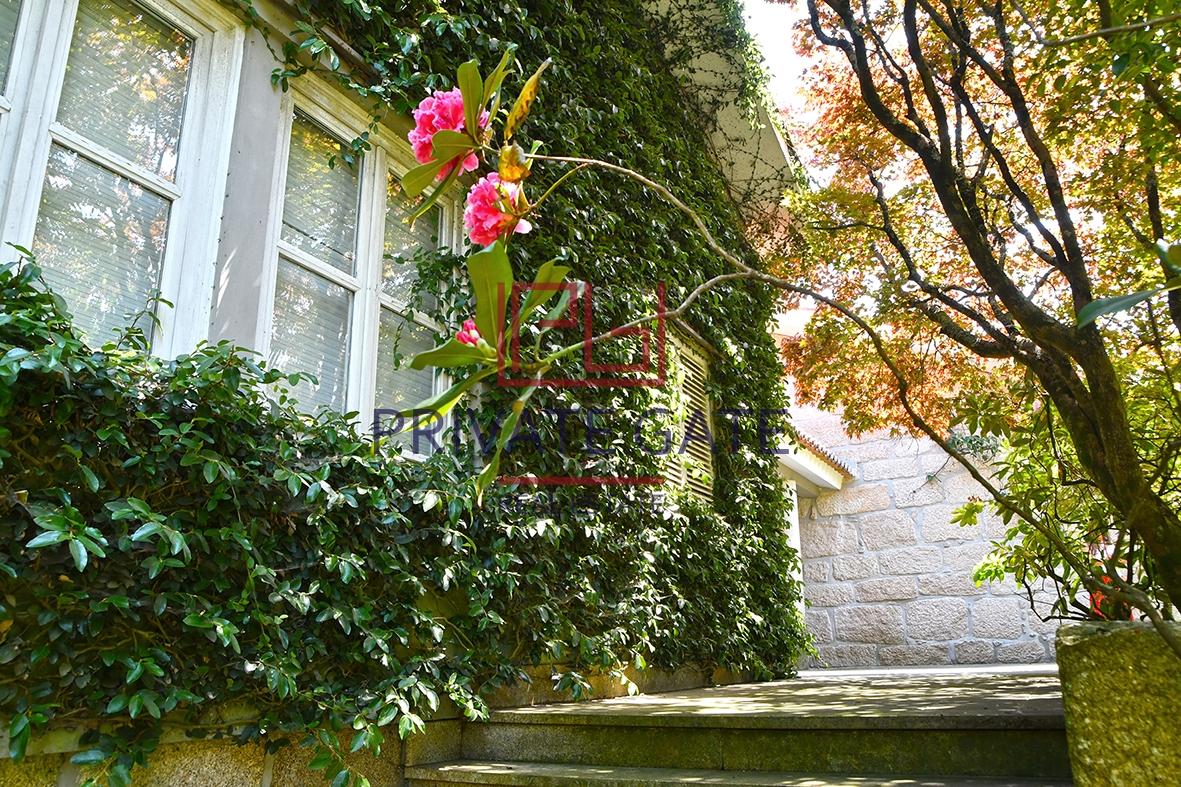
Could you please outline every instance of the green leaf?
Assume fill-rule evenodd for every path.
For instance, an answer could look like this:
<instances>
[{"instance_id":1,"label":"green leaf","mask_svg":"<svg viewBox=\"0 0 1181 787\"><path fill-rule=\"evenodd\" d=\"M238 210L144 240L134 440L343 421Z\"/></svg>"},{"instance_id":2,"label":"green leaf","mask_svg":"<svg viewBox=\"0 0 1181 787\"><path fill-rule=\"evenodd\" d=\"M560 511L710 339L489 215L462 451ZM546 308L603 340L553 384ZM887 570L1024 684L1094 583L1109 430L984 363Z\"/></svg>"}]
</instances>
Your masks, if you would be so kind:
<instances>
[{"instance_id":1,"label":"green leaf","mask_svg":"<svg viewBox=\"0 0 1181 787\"><path fill-rule=\"evenodd\" d=\"M428 491L424 496L420 506L424 512L428 512L438 504L440 498L437 492L433 491Z\"/></svg>"},{"instance_id":2,"label":"green leaf","mask_svg":"<svg viewBox=\"0 0 1181 787\"><path fill-rule=\"evenodd\" d=\"M70 758L70 762L77 765L90 765L102 762L107 758L107 754L100 749L90 749L88 750L79 752L75 754Z\"/></svg>"},{"instance_id":3,"label":"green leaf","mask_svg":"<svg viewBox=\"0 0 1181 787\"><path fill-rule=\"evenodd\" d=\"M466 263L476 305L475 321L480 334L494 349L499 347L499 338L504 329L506 304L514 281L512 267L507 254L507 245L502 238L482 251L468 256Z\"/></svg>"},{"instance_id":4,"label":"green leaf","mask_svg":"<svg viewBox=\"0 0 1181 787\"><path fill-rule=\"evenodd\" d=\"M464 394L477 383L495 372L496 368L489 368L474 374L454 385L446 391L420 403L413 408L399 413L405 417L417 416L417 420L410 421L402 431L408 431L417 425L421 428L428 426L438 419L446 416ZM425 411L429 411L434 414L429 417L417 415Z\"/></svg>"},{"instance_id":5,"label":"green leaf","mask_svg":"<svg viewBox=\"0 0 1181 787\"><path fill-rule=\"evenodd\" d=\"M1181 274L1181 243L1171 243L1163 239L1158 239L1155 246L1155 250L1158 257L1164 266L1174 274Z\"/></svg>"},{"instance_id":6,"label":"green leaf","mask_svg":"<svg viewBox=\"0 0 1181 787\"><path fill-rule=\"evenodd\" d=\"M484 85L478 69L478 64L476 60L470 60L458 66L457 79L464 101L465 126L468 133L474 137L479 133L478 122L479 114L483 106Z\"/></svg>"},{"instance_id":7,"label":"green leaf","mask_svg":"<svg viewBox=\"0 0 1181 787\"><path fill-rule=\"evenodd\" d=\"M1160 287L1150 290L1145 290L1125 295L1099 299L1093 301L1079 310L1077 317L1077 326L1082 327L1088 325L1100 317L1126 311L1164 291L1165 287Z\"/></svg>"},{"instance_id":8,"label":"green leaf","mask_svg":"<svg viewBox=\"0 0 1181 787\"><path fill-rule=\"evenodd\" d=\"M331 751L326 749L320 748L316 753L307 766L311 770L323 770L333 763L334 758Z\"/></svg>"},{"instance_id":9,"label":"green leaf","mask_svg":"<svg viewBox=\"0 0 1181 787\"><path fill-rule=\"evenodd\" d=\"M566 266L558 265L556 260L550 260L541 266L533 283L536 287L530 291L520 311L518 318L519 324L525 324L526 319L537 309L544 305L547 301L563 290L559 288L549 289L537 289L536 285L556 285L562 282L571 269Z\"/></svg>"},{"instance_id":10,"label":"green leaf","mask_svg":"<svg viewBox=\"0 0 1181 787\"><path fill-rule=\"evenodd\" d=\"M101 482L95 473L89 468L84 465L81 465L80 469L87 487L92 492L97 492L101 486Z\"/></svg>"},{"instance_id":11,"label":"green leaf","mask_svg":"<svg viewBox=\"0 0 1181 787\"><path fill-rule=\"evenodd\" d=\"M70 538L70 533L61 531L46 531L39 534L26 543L26 548L41 548L59 543Z\"/></svg>"},{"instance_id":12,"label":"green leaf","mask_svg":"<svg viewBox=\"0 0 1181 787\"><path fill-rule=\"evenodd\" d=\"M69 544L69 548L77 569L80 572L84 571L88 562L88 551L81 541L77 540L71 540Z\"/></svg>"},{"instance_id":13,"label":"green leaf","mask_svg":"<svg viewBox=\"0 0 1181 787\"><path fill-rule=\"evenodd\" d=\"M31 735L31 727L27 713L18 713L13 716L10 722L9 733L9 758L19 761L24 758Z\"/></svg>"},{"instance_id":14,"label":"green leaf","mask_svg":"<svg viewBox=\"0 0 1181 787\"><path fill-rule=\"evenodd\" d=\"M108 787L130 787L131 781L130 769L128 765L120 763L112 767L108 775Z\"/></svg>"},{"instance_id":15,"label":"green leaf","mask_svg":"<svg viewBox=\"0 0 1181 787\"><path fill-rule=\"evenodd\" d=\"M403 191L407 197L412 199L418 196L435 181L440 171L447 162L446 160L435 160L415 167L402 175L401 184Z\"/></svg>"},{"instance_id":16,"label":"green leaf","mask_svg":"<svg viewBox=\"0 0 1181 787\"><path fill-rule=\"evenodd\" d=\"M545 320L551 322L556 321L564 317L567 313L569 302L573 296L581 296L584 291L586 286L584 282L574 282L573 294L570 289L563 289L561 292L557 302L550 309L545 316ZM539 348L542 337L550 330L549 326L541 329L537 338L537 347Z\"/></svg>"},{"instance_id":17,"label":"green leaf","mask_svg":"<svg viewBox=\"0 0 1181 787\"><path fill-rule=\"evenodd\" d=\"M528 401L539 386L530 386L525 388L518 398L514 402L510 412L501 426L492 457L476 479L477 504L481 504L483 493L497 476L501 457L504 447L511 438Z\"/></svg>"},{"instance_id":18,"label":"green leaf","mask_svg":"<svg viewBox=\"0 0 1181 787\"><path fill-rule=\"evenodd\" d=\"M496 102L490 109L490 113L494 118L499 108L500 96L500 88L506 76L511 65L517 48L515 44L509 44L499 63L484 82L484 92L481 103L486 106L495 94Z\"/></svg>"},{"instance_id":19,"label":"green leaf","mask_svg":"<svg viewBox=\"0 0 1181 787\"><path fill-rule=\"evenodd\" d=\"M504 141L508 142L519 127L527 118L533 103L539 92L541 75L552 62L548 57L527 81L523 87L506 120L504 131Z\"/></svg>"},{"instance_id":20,"label":"green leaf","mask_svg":"<svg viewBox=\"0 0 1181 787\"><path fill-rule=\"evenodd\" d=\"M214 624L203 616L195 613L186 616L182 621L188 626L200 629L209 629L213 628Z\"/></svg>"},{"instance_id":21,"label":"green leaf","mask_svg":"<svg viewBox=\"0 0 1181 787\"><path fill-rule=\"evenodd\" d=\"M410 364L410 368L420 370L429 367L448 368L489 362L490 356L474 346L462 343L453 337L445 344L427 351L415 355Z\"/></svg>"},{"instance_id":22,"label":"green leaf","mask_svg":"<svg viewBox=\"0 0 1181 787\"><path fill-rule=\"evenodd\" d=\"M427 213L444 194L448 192L452 185L458 178L461 172L460 167L455 167L451 171L427 198L418 206L413 214L409 218L409 224L412 225L420 218Z\"/></svg>"},{"instance_id":23,"label":"green leaf","mask_svg":"<svg viewBox=\"0 0 1181 787\"><path fill-rule=\"evenodd\" d=\"M153 522L145 524L138 528L131 536L131 540L135 542L144 540L160 532L164 528L161 524Z\"/></svg>"}]
</instances>

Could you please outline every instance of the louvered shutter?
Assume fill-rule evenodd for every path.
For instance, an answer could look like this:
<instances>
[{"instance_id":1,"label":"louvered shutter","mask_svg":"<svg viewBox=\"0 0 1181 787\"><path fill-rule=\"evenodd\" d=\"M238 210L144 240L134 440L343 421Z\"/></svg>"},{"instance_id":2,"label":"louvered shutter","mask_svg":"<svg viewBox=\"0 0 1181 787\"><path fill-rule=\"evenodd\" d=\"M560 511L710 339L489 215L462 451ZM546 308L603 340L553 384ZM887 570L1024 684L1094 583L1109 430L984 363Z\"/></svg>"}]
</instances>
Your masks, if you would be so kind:
<instances>
[{"instance_id":1,"label":"louvered shutter","mask_svg":"<svg viewBox=\"0 0 1181 787\"><path fill-rule=\"evenodd\" d=\"M670 338L675 346L679 373L680 427L669 480L675 480L703 500L712 501L714 468L711 446L701 433L702 428L712 436L712 409L706 387L708 376L708 360L698 344L680 333L670 331ZM693 438L685 443L684 438L688 429L693 429ZM679 452L683 443L685 452Z\"/></svg>"}]
</instances>

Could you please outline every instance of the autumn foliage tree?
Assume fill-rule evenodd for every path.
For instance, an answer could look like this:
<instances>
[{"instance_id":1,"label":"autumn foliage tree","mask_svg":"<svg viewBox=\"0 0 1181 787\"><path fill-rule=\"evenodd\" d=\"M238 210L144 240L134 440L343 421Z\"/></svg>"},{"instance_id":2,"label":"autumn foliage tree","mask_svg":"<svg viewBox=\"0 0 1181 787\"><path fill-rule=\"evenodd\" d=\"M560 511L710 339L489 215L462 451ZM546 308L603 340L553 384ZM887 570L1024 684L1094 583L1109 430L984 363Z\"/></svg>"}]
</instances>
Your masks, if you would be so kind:
<instances>
[{"instance_id":1,"label":"autumn foliage tree","mask_svg":"<svg viewBox=\"0 0 1181 787\"><path fill-rule=\"evenodd\" d=\"M1181 186L1181 92L1174 63L1181 32L1173 0L1156 0L1120 8L1077 0L986 0L808 0L808 17L797 32L797 45L815 62L808 87L820 120L801 133L819 183L793 198L794 239L779 255L780 273L846 306L844 312L823 307L786 353L802 399L842 410L853 432L900 424L956 447L954 433L993 437L1002 447L995 474L980 473L993 490L998 511L1014 528L991 570L1058 580L1061 615L1119 616L1079 600L1079 592L1104 593L1158 620L1171 617L1181 600L1181 519L1178 515L1178 457L1181 452L1181 291L1163 291L1180 272L1176 206ZM1119 312L1107 297L1161 291Z\"/></svg>"}]
</instances>

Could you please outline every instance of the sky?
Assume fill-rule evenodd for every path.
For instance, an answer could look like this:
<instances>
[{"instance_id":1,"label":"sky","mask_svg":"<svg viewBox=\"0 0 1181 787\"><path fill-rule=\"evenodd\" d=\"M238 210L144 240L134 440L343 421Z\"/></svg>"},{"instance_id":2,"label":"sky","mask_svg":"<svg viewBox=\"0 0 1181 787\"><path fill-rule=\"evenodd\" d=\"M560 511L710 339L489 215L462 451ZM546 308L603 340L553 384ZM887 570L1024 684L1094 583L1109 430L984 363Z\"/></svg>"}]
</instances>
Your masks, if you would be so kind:
<instances>
[{"instance_id":1,"label":"sky","mask_svg":"<svg viewBox=\"0 0 1181 787\"><path fill-rule=\"evenodd\" d=\"M806 113L799 84L808 61L796 54L792 42L792 29L796 21L806 14L805 0L791 0L787 3L773 3L766 0L743 0L747 27L761 49L771 74L770 90L778 105L793 113Z\"/></svg>"}]
</instances>

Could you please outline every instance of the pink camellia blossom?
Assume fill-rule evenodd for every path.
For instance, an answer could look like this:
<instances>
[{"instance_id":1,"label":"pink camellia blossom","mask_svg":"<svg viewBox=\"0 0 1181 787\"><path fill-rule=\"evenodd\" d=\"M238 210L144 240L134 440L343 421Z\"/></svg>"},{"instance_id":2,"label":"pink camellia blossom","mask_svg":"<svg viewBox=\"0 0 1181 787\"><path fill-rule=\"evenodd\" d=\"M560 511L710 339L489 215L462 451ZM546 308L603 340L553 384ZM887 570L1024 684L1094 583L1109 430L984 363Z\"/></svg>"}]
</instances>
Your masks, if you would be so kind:
<instances>
[{"instance_id":1,"label":"pink camellia blossom","mask_svg":"<svg viewBox=\"0 0 1181 787\"><path fill-rule=\"evenodd\" d=\"M473 346L477 345L481 337L479 332L473 319L466 319L462 325L461 330L457 332L456 339L459 343Z\"/></svg>"},{"instance_id":2,"label":"pink camellia blossom","mask_svg":"<svg viewBox=\"0 0 1181 787\"><path fill-rule=\"evenodd\" d=\"M423 99L419 106L412 112L416 123L415 127L408 135L416 160L423 165L433 160L433 140L435 133L441 130L465 131L465 118L463 97L459 87L448 91L437 91ZM473 152L464 157L448 163L440 171L436 179L444 179L458 163L462 172L474 171L480 165L477 155ZM480 128L486 128L489 122L489 114L485 110L480 116Z\"/></svg>"},{"instance_id":3,"label":"pink camellia blossom","mask_svg":"<svg viewBox=\"0 0 1181 787\"><path fill-rule=\"evenodd\" d=\"M533 228L529 222L512 213L506 213L501 207L507 207L513 212L524 209L522 188L520 183L502 181L497 173L493 172L481 178L470 190L464 214L464 223L472 242L486 246L490 245L507 232L527 233Z\"/></svg>"}]
</instances>

